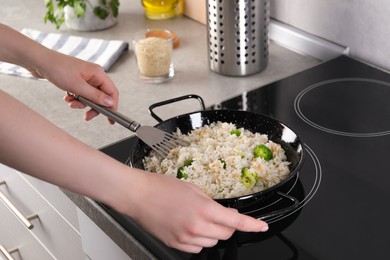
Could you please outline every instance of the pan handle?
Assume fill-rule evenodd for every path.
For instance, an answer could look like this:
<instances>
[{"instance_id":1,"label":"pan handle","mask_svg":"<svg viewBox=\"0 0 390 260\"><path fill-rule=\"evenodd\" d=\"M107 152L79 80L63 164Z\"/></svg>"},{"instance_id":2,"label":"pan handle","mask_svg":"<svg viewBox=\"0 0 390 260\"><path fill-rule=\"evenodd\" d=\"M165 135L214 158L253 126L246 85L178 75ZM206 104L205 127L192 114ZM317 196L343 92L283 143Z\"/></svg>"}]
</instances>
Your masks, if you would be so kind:
<instances>
[{"instance_id":1,"label":"pan handle","mask_svg":"<svg viewBox=\"0 0 390 260\"><path fill-rule=\"evenodd\" d=\"M192 99L197 99L199 102L202 110L206 110L205 105L203 98L195 94L189 94L187 95L186 95L178 97L163 101L153 104L149 107L149 111L152 117L161 123L161 122L165 120L162 119L158 116L156 114L153 110L154 108L162 106L173 103L187 99L194 98Z\"/></svg>"},{"instance_id":2,"label":"pan handle","mask_svg":"<svg viewBox=\"0 0 390 260\"><path fill-rule=\"evenodd\" d=\"M279 192L275 192L283 199L286 199L293 203L292 204L292 205L282 209L275 210L260 216L261 217L257 217L258 219L263 220L284 214L288 213L298 208L299 204L299 200L294 197L290 195L288 195L282 192L278 191Z\"/></svg>"}]
</instances>

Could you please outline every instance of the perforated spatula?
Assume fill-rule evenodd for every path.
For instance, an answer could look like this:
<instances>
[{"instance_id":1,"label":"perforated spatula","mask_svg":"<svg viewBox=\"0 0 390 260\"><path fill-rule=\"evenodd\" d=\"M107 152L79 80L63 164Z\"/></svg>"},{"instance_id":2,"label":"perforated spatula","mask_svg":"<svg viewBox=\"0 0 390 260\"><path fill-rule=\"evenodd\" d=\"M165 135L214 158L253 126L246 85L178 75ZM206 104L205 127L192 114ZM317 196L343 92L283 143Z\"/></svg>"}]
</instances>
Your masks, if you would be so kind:
<instances>
[{"instance_id":1,"label":"perforated spatula","mask_svg":"<svg viewBox=\"0 0 390 260\"><path fill-rule=\"evenodd\" d=\"M135 132L139 139L154 150L161 156L166 159L170 150L180 145L185 146L190 144L186 141L180 139L172 134L166 132L151 126L143 126L139 123L116 111L96 104L89 100L81 96L70 93L67 93L85 105L90 107L100 113L106 116L110 119L118 123L131 131Z\"/></svg>"}]
</instances>

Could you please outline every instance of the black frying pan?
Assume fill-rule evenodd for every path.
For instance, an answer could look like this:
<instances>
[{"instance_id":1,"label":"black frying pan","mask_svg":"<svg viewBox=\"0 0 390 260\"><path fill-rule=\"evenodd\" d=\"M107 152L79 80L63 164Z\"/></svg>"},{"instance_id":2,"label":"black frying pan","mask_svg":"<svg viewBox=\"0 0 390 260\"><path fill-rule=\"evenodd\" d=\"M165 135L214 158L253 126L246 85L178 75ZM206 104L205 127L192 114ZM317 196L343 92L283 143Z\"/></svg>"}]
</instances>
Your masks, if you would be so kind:
<instances>
[{"instance_id":1,"label":"black frying pan","mask_svg":"<svg viewBox=\"0 0 390 260\"><path fill-rule=\"evenodd\" d=\"M204 126L217 121L233 123L239 128L242 127L250 131L268 135L268 138L274 142L280 144L285 151L287 159L290 163L289 167L290 173L288 177L284 180L270 188L248 195L226 199L217 199L215 200L225 206L232 207L239 209L247 206L276 194L293 202L291 207L267 214L268 217L290 211L297 207L299 203L296 199L279 191L281 187L287 183L296 176L304 161L304 152L303 145L296 133L287 126L279 121L266 115L251 113L252 112L233 110L204 110L205 106L202 98L196 95L188 95L153 104L149 109L153 117L160 122L155 127L170 133L174 132L179 128L184 135L197 128ZM164 121L153 112L154 108L189 98L197 98L201 104L203 111L189 113L177 116ZM146 155L150 152L150 148L139 139L129 158L129 165L136 168L144 169L143 160Z\"/></svg>"}]
</instances>

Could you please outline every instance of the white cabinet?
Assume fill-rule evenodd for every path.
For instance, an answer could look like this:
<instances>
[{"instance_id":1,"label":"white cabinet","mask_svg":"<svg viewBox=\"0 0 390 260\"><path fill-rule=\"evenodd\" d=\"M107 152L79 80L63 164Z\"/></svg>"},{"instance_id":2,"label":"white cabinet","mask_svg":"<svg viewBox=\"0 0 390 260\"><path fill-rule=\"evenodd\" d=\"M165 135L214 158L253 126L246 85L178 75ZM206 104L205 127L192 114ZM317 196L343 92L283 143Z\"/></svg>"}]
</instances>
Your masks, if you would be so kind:
<instances>
[{"instance_id":1,"label":"white cabinet","mask_svg":"<svg viewBox=\"0 0 390 260\"><path fill-rule=\"evenodd\" d=\"M0 194L0 214L1 218L0 225L0 246L4 249L11 252L11 256L15 259L85 259L86 257L82 249L80 233L78 232L76 206L70 202L62 192L55 186L45 183L5 166L0 164L0 190L2 194ZM29 221L33 226L30 228L23 223L19 217L15 214L15 210L25 217L32 216L37 216ZM0 259L5 258L4 254L0 252Z\"/></svg>"},{"instance_id":2,"label":"white cabinet","mask_svg":"<svg viewBox=\"0 0 390 260\"><path fill-rule=\"evenodd\" d=\"M39 242L31 235L29 230L22 224L20 222L15 216L2 202L0 205L1 218L0 225L0 242L4 249L8 251L11 256L15 259L29 259L32 255L36 259L52 259L54 258ZM7 259L4 253L0 253L0 259Z\"/></svg>"},{"instance_id":3,"label":"white cabinet","mask_svg":"<svg viewBox=\"0 0 390 260\"><path fill-rule=\"evenodd\" d=\"M123 260L131 260L131 258L100 229L86 214L79 209L77 211L79 220L82 240L83 248L89 257L94 260L104 260L108 259Z\"/></svg>"}]
</instances>

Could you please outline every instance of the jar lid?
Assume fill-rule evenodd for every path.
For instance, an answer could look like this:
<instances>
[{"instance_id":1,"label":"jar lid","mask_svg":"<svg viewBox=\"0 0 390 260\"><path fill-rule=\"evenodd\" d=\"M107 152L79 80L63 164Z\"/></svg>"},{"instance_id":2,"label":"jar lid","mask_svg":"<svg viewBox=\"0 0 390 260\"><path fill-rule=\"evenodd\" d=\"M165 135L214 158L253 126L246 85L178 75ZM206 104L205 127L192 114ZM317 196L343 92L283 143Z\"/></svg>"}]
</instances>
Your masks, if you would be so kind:
<instances>
[{"instance_id":1,"label":"jar lid","mask_svg":"<svg viewBox=\"0 0 390 260\"><path fill-rule=\"evenodd\" d=\"M169 38L169 34L166 32L169 30L165 30L161 29L162 30L152 30L147 32L145 36L148 37L157 37L167 39ZM180 43L180 39L177 36L177 35L175 31L168 31L170 32L172 36L172 40L173 48L174 48L178 47Z\"/></svg>"}]
</instances>

